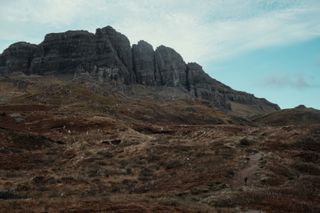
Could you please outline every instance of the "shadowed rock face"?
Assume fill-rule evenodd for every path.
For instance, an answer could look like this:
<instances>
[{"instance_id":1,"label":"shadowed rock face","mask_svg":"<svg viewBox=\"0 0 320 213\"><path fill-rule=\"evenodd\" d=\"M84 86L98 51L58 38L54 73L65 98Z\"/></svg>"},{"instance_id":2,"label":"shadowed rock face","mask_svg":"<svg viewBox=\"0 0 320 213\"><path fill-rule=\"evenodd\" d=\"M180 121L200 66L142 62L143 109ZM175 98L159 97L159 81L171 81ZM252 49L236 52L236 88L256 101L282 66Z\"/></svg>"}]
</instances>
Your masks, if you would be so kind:
<instances>
[{"instance_id":1,"label":"shadowed rock face","mask_svg":"<svg viewBox=\"0 0 320 213\"><path fill-rule=\"evenodd\" d=\"M116 62L114 67L120 67L119 74L120 78L124 78L124 82L127 83L135 83L136 81L133 71L131 46L129 41L127 37L124 35L116 31L112 28L113 27L108 26L97 31L96 36L97 36L98 31L100 31L100 35L102 35L102 37L100 37L100 41L103 40L107 43L105 44L110 47L109 48L113 50L111 52L113 53L108 56L109 57ZM105 64L108 65L108 63Z\"/></svg>"},{"instance_id":2,"label":"shadowed rock face","mask_svg":"<svg viewBox=\"0 0 320 213\"><path fill-rule=\"evenodd\" d=\"M24 42L15 43L7 48L0 57L0 74L9 74L13 72L22 72L26 74L42 74L51 73L64 74L68 73L77 76L82 73L89 77L97 80L101 83L107 83L111 81L128 85L137 83L144 85L177 87L194 97L200 98L208 101L213 105L227 111L233 111L240 107L245 114L249 111L254 108L254 113L263 113L278 110L278 106L271 103L264 99L259 99L250 94L236 91L216 80L212 78L204 72L201 66L195 63L186 64L180 54L173 49L165 46L160 46L154 51L152 46L145 41L141 41L131 47L130 42L126 36L118 32L111 27L109 26L96 30L95 34L85 31L69 31L62 33L53 33L46 35L44 41L38 45L31 44Z\"/></svg>"},{"instance_id":3,"label":"shadowed rock face","mask_svg":"<svg viewBox=\"0 0 320 213\"><path fill-rule=\"evenodd\" d=\"M174 50L171 48L163 46L161 46L156 49L155 54L156 65L160 75L161 81L161 85L170 86L175 86L173 87L179 86L186 87L187 78L186 73L186 65L184 61L180 55Z\"/></svg>"},{"instance_id":4,"label":"shadowed rock face","mask_svg":"<svg viewBox=\"0 0 320 213\"><path fill-rule=\"evenodd\" d=\"M120 56L125 57L123 56L130 53L119 53L120 49L126 49L122 46L130 46L129 42L126 38L118 39L119 41L123 40L125 44L121 44L119 43L114 46L116 38L110 39L108 34L110 34L114 37L116 36L115 32L110 33L109 31L111 31L110 27L105 27L107 28L97 29L95 35L96 49L96 56L92 63L94 66L93 72L96 72L105 79L118 81L129 84L134 82L134 78L131 71L130 72L123 61L122 61ZM131 54L130 57L126 59L126 63L130 63L127 61L131 60ZM83 69L93 71L86 67ZM117 34L122 37L121 33Z\"/></svg>"},{"instance_id":5,"label":"shadowed rock face","mask_svg":"<svg viewBox=\"0 0 320 213\"><path fill-rule=\"evenodd\" d=\"M39 46L39 50L36 56L32 61L30 71L31 73L42 74L48 72L55 72L66 73L74 71L76 67L81 65L85 65L94 59L95 53L95 39L93 34L86 31L68 31L64 33L54 33L46 35L44 40Z\"/></svg>"},{"instance_id":6,"label":"shadowed rock face","mask_svg":"<svg viewBox=\"0 0 320 213\"><path fill-rule=\"evenodd\" d=\"M0 72L6 73L6 74L17 71L21 72L28 73L31 65L31 62L38 48L37 45L32 44L24 42L19 42L11 45L4 51L2 55L0 55Z\"/></svg>"},{"instance_id":7,"label":"shadowed rock face","mask_svg":"<svg viewBox=\"0 0 320 213\"><path fill-rule=\"evenodd\" d=\"M236 91L227 86L220 82L212 78L207 74L205 73L200 65L196 63L187 63L187 73L188 77L187 88L193 95L202 99L208 100L216 106L223 109L232 110L237 111L231 107L237 105L251 106L257 108L263 112L266 112L280 109L276 104L272 104L265 99L257 98L250 94L243 92Z\"/></svg>"},{"instance_id":8,"label":"shadowed rock face","mask_svg":"<svg viewBox=\"0 0 320 213\"><path fill-rule=\"evenodd\" d=\"M133 68L136 76L137 82L137 83L147 85L156 85L157 83L157 79L160 83L160 77L156 75L155 62L155 56L153 48L150 44L144 41L139 41L138 44L134 44L132 48L133 58Z\"/></svg>"},{"instance_id":9,"label":"shadowed rock face","mask_svg":"<svg viewBox=\"0 0 320 213\"><path fill-rule=\"evenodd\" d=\"M132 69L132 55L130 42L126 36L118 32L111 27L109 26L101 29L107 34L107 35L118 56L119 58L131 73Z\"/></svg>"},{"instance_id":10,"label":"shadowed rock face","mask_svg":"<svg viewBox=\"0 0 320 213\"><path fill-rule=\"evenodd\" d=\"M205 73L200 65L196 63L188 63L187 66L187 89L196 97L198 97L209 101L213 103L214 105L220 107L218 108L230 109L227 98L225 94L229 91L233 91L232 89L221 83L213 79L207 74Z\"/></svg>"}]
</instances>

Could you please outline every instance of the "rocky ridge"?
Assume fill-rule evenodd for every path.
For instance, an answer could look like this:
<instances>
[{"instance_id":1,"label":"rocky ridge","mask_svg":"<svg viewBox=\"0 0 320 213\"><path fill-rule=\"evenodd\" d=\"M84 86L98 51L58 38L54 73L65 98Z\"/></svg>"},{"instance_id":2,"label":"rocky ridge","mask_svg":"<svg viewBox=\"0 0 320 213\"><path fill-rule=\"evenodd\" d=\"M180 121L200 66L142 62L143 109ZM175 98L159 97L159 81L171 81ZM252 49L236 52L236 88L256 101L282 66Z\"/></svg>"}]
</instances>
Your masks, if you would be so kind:
<instances>
[{"instance_id":1,"label":"rocky ridge","mask_svg":"<svg viewBox=\"0 0 320 213\"><path fill-rule=\"evenodd\" d=\"M254 114L260 114L279 110L278 106L269 102L264 99L257 98L250 94L236 91L212 78L204 72L201 66L196 63L186 63L180 55L174 49L161 45L154 50L151 44L144 41L140 41L131 47L130 42L126 36L118 32L109 26L96 30L95 34L85 31L69 31L61 33L52 33L46 35L43 42L38 45L31 44L24 42L20 42L10 45L0 56L0 75L9 75L14 72L22 72L26 74L71 74L76 77L83 74L90 76L94 76L100 83L117 82L125 85L138 84L149 86L164 86L180 88L193 97L204 99L214 106L226 111L235 112L246 116Z\"/></svg>"}]
</instances>

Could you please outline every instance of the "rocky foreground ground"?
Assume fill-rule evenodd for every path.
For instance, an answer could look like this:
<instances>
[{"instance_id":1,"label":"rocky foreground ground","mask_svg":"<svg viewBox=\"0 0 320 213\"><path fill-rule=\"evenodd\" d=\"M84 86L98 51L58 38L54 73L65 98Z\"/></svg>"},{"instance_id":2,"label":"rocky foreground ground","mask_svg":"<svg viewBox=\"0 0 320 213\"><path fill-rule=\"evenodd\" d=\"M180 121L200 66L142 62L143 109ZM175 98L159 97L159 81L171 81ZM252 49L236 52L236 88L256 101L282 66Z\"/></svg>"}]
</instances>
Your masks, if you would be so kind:
<instances>
[{"instance_id":1,"label":"rocky foreground ground","mask_svg":"<svg viewBox=\"0 0 320 213\"><path fill-rule=\"evenodd\" d=\"M129 90L137 92L129 96L127 91L110 91L102 94L97 88L76 82L60 80L52 77L13 77L0 81L0 212L53 212L57 211L80 212L241 212L320 212L320 126L319 111L303 108L275 112L269 115L243 119L220 111L204 101L185 97L173 88L149 88L138 86ZM162 97L160 93L167 93L174 94L169 100L167 95Z\"/></svg>"}]
</instances>

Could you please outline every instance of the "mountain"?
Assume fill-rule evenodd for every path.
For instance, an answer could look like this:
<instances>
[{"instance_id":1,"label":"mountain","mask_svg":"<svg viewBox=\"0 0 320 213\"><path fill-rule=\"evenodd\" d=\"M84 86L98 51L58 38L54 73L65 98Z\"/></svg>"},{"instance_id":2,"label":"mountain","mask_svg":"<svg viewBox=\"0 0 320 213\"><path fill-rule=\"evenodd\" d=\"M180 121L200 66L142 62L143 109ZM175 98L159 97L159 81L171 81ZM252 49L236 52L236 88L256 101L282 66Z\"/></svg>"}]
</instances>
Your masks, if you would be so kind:
<instances>
[{"instance_id":1,"label":"mountain","mask_svg":"<svg viewBox=\"0 0 320 213\"><path fill-rule=\"evenodd\" d=\"M208 212L320 212L320 114L318 110L302 106L292 109L281 110L275 105L246 93L236 91L212 78L204 72L201 66L195 63L185 63L182 57L173 49L163 46L155 49L143 40L132 46L127 38L110 27L105 27L94 34L84 31L70 31L63 33L48 34L42 43L37 45L20 42L12 45L0 55L0 212L138 212L149 213L184 212L189 213Z\"/></svg>"},{"instance_id":2,"label":"mountain","mask_svg":"<svg viewBox=\"0 0 320 213\"><path fill-rule=\"evenodd\" d=\"M0 75L7 76L15 72L21 72L28 75L71 75L73 79L93 79L101 84L114 84L126 86L139 84L149 87L171 87L178 88L191 97L208 101L211 105L217 107L222 110L238 116L249 116L276 111L280 109L277 105L271 103L265 99L257 98L250 94L243 92L236 91L207 75L199 64L195 63L186 63L181 56L181 55L171 48L163 46L159 46L154 50L152 46L145 41L141 41L131 46L130 42L126 36L118 32L108 25L107 27L96 30L95 34L85 31L69 31L62 33L52 33L45 36L44 41L37 45L24 42L20 42L10 45L0 56Z\"/></svg>"}]
</instances>

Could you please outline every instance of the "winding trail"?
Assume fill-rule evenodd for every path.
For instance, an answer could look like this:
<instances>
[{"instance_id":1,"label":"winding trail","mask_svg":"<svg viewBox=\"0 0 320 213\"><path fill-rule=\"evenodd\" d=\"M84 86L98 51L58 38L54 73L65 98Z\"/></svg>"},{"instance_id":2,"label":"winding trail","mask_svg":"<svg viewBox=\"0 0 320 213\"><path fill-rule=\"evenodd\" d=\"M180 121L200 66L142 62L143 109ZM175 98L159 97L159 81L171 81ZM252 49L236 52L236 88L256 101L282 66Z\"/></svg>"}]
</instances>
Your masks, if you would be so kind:
<instances>
[{"instance_id":1,"label":"winding trail","mask_svg":"<svg viewBox=\"0 0 320 213\"><path fill-rule=\"evenodd\" d=\"M234 177L231 183L232 186L235 187L239 187L245 185L249 185L253 183L255 173L259 167L259 160L261 159L262 155L262 153L257 153L249 156L249 161L245 167L237 172ZM245 181L246 177L247 179L246 184Z\"/></svg>"}]
</instances>

